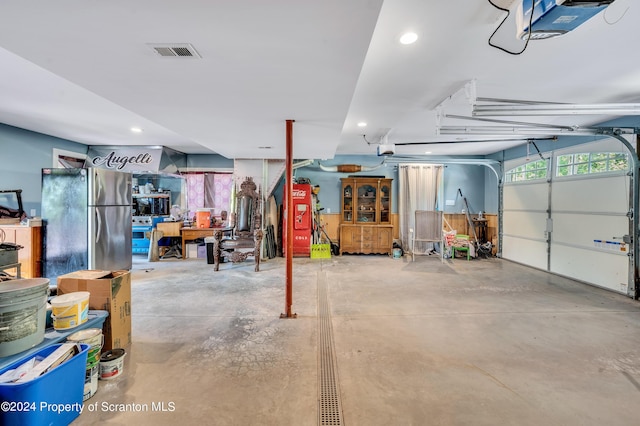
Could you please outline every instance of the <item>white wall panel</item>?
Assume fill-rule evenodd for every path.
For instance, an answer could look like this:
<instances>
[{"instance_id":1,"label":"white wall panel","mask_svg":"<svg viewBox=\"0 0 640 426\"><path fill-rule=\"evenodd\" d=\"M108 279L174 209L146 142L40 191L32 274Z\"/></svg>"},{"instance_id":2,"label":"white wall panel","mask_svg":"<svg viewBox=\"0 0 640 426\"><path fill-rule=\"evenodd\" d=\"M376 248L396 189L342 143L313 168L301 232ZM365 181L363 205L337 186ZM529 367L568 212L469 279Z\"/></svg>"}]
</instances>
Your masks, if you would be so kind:
<instances>
[{"instance_id":1,"label":"white wall panel","mask_svg":"<svg viewBox=\"0 0 640 426\"><path fill-rule=\"evenodd\" d=\"M629 262L625 252L611 252L604 248L596 247L593 240L604 240L613 241L614 237L619 238L629 232L629 220L625 215L629 207L629 178L623 175L613 176L588 175L582 178L558 179L553 182L552 193L552 207L553 229L551 241L551 251L550 272L572 277L614 291L626 293L628 282L628 274Z\"/></svg>"},{"instance_id":2,"label":"white wall panel","mask_svg":"<svg viewBox=\"0 0 640 426\"><path fill-rule=\"evenodd\" d=\"M547 213L520 211L512 211L510 212L505 212L503 219L503 234L507 235L527 238L532 239L544 239L546 226Z\"/></svg>"},{"instance_id":3,"label":"white wall panel","mask_svg":"<svg viewBox=\"0 0 640 426\"><path fill-rule=\"evenodd\" d=\"M566 276L570 277L608 289L626 294L628 282L628 257L625 255L603 251L588 250L551 243L551 271Z\"/></svg>"},{"instance_id":4,"label":"white wall panel","mask_svg":"<svg viewBox=\"0 0 640 426\"><path fill-rule=\"evenodd\" d=\"M545 181L544 183L530 184L519 184L505 185L503 193L503 208L505 211L510 210L533 210L546 209L548 205L548 185Z\"/></svg>"},{"instance_id":5,"label":"white wall panel","mask_svg":"<svg viewBox=\"0 0 640 426\"><path fill-rule=\"evenodd\" d=\"M621 237L628 233L629 219L624 216L615 216L580 214L573 213L569 214L553 212L553 226L552 241L556 242L587 246L593 248L594 246L593 240L613 240L614 237Z\"/></svg>"},{"instance_id":6,"label":"white wall panel","mask_svg":"<svg viewBox=\"0 0 640 426\"><path fill-rule=\"evenodd\" d=\"M529 240L516 237L504 236L503 239L503 258L524 264L538 269L547 270L547 246L546 242Z\"/></svg>"},{"instance_id":7,"label":"white wall panel","mask_svg":"<svg viewBox=\"0 0 640 426\"><path fill-rule=\"evenodd\" d=\"M598 175L591 175L582 179L558 179L553 182L552 201L552 210L557 211L571 211L624 213L628 212L629 184L629 177L623 176L595 177Z\"/></svg>"},{"instance_id":8,"label":"white wall panel","mask_svg":"<svg viewBox=\"0 0 640 426\"><path fill-rule=\"evenodd\" d=\"M543 182L521 184L505 185L503 193L503 236L502 257L514 261L547 271L547 244L545 238L548 202L548 182Z\"/></svg>"},{"instance_id":9,"label":"white wall panel","mask_svg":"<svg viewBox=\"0 0 640 426\"><path fill-rule=\"evenodd\" d=\"M246 177L252 177L254 182L258 187L263 188L263 172L264 162L263 160L247 159L236 159L234 162L234 176L235 182L239 189L240 184L244 181Z\"/></svg>"}]
</instances>

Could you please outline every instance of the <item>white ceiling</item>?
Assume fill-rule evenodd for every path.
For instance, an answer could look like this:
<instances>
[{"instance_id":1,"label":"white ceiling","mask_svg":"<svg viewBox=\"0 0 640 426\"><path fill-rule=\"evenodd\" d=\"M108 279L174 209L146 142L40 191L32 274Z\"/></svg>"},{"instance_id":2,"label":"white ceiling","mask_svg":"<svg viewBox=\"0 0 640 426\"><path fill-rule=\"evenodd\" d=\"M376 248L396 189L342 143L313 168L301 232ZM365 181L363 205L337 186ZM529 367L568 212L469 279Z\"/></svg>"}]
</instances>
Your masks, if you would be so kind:
<instances>
[{"instance_id":1,"label":"white ceiling","mask_svg":"<svg viewBox=\"0 0 640 426\"><path fill-rule=\"evenodd\" d=\"M324 159L339 154L374 154L383 134L389 143L434 143L396 146L396 154L469 155L490 153L525 142L509 141L471 143L478 136L436 136L436 107L443 102L446 114L470 115L472 100L460 89L472 86L479 97L578 103L636 102L640 100L640 57L635 53L640 38L636 23L640 21L640 4L631 0L616 0L606 10L568 34L554 39L531 41L522 55L510 55L490 46L487 41L505 15L485 0L239 0L233 1L169 0L4 0L0 6L0 122L90 145L163 145L187 153L218 153L230 158L285 158L285 120L294 119L294 157ZM191 43L202 58L167 58L156 55L149 43ZM584 126L610 118L599 116L574 117L517 117L518 121ZM515 38L511 20L495 36L493 42L516 51L524 44ZM397 39L409 29L420 36L414 45L401 45ZM485 123L447 118L440 124L477 126ZM140 135L129 132L132 125L145 129ZM360 120L369 123L364 130L356 125ZM505 7L514 1L495 1Z\"/></svg>"}]
</instances>

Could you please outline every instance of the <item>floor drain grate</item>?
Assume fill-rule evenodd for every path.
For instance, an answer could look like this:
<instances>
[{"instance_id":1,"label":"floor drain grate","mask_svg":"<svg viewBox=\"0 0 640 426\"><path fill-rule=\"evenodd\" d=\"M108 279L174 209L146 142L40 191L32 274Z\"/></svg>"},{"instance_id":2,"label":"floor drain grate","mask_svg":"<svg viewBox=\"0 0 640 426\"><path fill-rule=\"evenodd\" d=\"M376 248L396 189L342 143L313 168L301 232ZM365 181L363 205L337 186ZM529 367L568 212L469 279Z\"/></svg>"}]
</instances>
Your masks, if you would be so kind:
<instances>
[{"instance_id":1,"label":"floor drain grate","mask_svg":"<svg viewBox=\"0 0 640 426\"><path fill-rule=\"evenodd\" d=\"M336 361L330 312L328 298L326 274L322 271L318 276L318 363L319 397L319 426L339 426L343 425L342 418L342 411L337 374Z\"/></svg>"}]
</instances>

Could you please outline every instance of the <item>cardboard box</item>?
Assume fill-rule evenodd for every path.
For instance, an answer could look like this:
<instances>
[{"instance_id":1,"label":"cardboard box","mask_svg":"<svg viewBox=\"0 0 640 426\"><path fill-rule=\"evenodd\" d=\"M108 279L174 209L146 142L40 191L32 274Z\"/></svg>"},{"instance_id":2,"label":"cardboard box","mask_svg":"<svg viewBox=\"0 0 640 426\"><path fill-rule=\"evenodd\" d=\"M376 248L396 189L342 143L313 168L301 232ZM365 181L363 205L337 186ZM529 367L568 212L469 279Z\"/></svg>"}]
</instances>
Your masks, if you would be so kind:
<instances>
[{"instance_id":1,"label":"cardboard box","mask_svg":"<svg viewBox=\"0 0 640 426\"><path fill-rule=\"evenodd\" d=\"M198 245L193 243L188 243L186 244L187 256L189 258L197 258L197 251Z\"/></svg>"},{"instance_id":2,"label":"cardboard box","mask_svg":"<svg viewBox=\"0 0 640 426\"><path fill-rule=\"evenodd\" d=\"M159 222L156 226L158 230L163 231L163 237L181 237L181 229L184 223L180 222Z\"/></svg>"},{"instance_id":3,"label":"cardboard box","mask_svg":"<svg viewBox=\"0 0 640 426\"><path fill-rule=\"evenodd\" d=\"M57 280L58 295L79 291L90 291L89 310L103 310L109 313L103 325L104 343L103 351L119 348L124 348L131 343L131 276L129 271L113 271L83 270L59 276Z\"/></svg>"}]
</instances>

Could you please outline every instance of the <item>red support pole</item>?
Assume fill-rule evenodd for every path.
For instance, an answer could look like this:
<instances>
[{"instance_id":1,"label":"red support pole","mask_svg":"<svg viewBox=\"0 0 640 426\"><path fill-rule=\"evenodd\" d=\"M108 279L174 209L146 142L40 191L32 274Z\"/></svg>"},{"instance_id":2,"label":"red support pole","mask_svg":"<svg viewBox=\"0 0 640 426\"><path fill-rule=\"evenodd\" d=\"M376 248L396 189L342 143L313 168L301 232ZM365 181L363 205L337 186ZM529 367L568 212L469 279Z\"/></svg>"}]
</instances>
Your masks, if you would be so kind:
<instances>
[{"instance_id":1,"label":"red support pole","mask_svg":"<svg viewBox=\"0 0 640 426\"><path fill-rule=\"evenodd\" d=\"M292 303L293 299L292 294L293 266L292 267L293 255L293 223L294 219L293 204L293 125L294 120L286 120L286 156L285 163L286 163L285 180L286 184L284 194L286 198L286 254L286 292L285 313L281 314L281 318L295 318L296 314L292 313Z\"/></svg>"}]
</instances>

